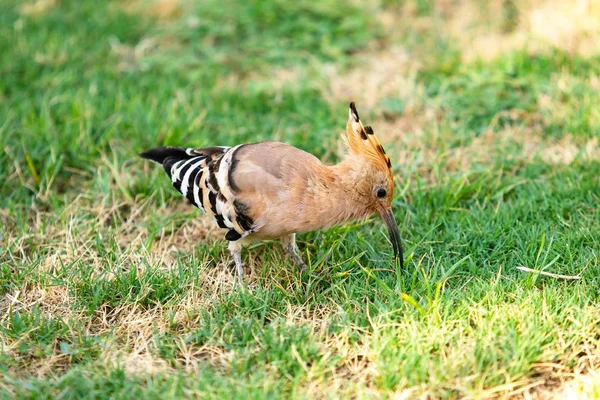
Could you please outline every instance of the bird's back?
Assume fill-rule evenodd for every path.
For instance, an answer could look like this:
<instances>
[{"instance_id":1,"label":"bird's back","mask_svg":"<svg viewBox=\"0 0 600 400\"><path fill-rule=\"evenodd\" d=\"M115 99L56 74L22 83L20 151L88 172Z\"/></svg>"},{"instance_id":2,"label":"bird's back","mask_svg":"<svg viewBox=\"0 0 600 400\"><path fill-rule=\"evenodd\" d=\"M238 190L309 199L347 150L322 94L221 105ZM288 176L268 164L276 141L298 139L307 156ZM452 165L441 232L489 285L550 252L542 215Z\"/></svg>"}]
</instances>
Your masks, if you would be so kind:
<instances>
[{"instance_id":1,"label":"bird's back","mask_svg":"<svg viewBox=\"0 0 600 400\"><path fill-rule=\"evenodd\" d=\"M322 164L320 160L311 154L285 143L268 141L240 146L233 156L233 162L230 174L231 178L230 183L239 194L261 193L266 195L274 200L299 180L306 180L310 174L315 172Z\"/></svg>"}]
</instances>

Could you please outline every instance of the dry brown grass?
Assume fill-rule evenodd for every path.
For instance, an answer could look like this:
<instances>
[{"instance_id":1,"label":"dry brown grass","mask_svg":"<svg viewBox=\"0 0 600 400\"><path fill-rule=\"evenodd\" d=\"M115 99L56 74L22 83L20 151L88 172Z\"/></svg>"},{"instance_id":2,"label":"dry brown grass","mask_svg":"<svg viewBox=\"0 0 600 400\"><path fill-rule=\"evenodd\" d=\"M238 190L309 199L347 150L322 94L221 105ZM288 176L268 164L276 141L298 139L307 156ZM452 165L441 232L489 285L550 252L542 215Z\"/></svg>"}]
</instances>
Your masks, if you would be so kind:
<instances>
[{"instance_id":1,"label":"dry brown grass","mask_svg":"<svg viewBox=\"0 0 600 400\"><path fill-rule=\"evenodd\" d=\"M0 323L5 326L10 314L14 312L28 313L36 306L46 318L51 319L84 318L83 313L72 307L74 300L66 287L58 286L41 287L42 285L26 288L4 295L0 302ZM48 357L38 357L30 352L25 355L19 353L18 349L20 342L28 340L28 336L36 332L30 332L14 340L6 336L2 336L3 340L0 346L4 354L21 360L18 369L20 373L41 377L66 370L72 362L71 357L67 354L61 354L58 350L59 343L55 343L55 353Z\"/></svg>"},{"instance_id":2,"label":"dry brown grass","mask_svg":"<svg viewBox=\"0 0 600 400\"><path fill-rule=\"evenodd\" d=\"M558 0L527 0L510 2L502 1L492 1L481 3L466 0L455 2L440 0L436 3L444 23L438 25L446 30L442 33L451 36L463 51L463 59L467 61L478 59L491 60L510 50L527 49L534 52L547 50L553 47L572 53L588 56L598 54L600 35L600 0L578 0L572 1ZM425 19L422 23L426 26L440 22Z\"/></svg>"},{"instance_id":3,"label":"dry brown grass","mask_svg":"<svg viewBox=\"0 0 600 400\"><path fill-rule=\"evenodd\" d=\"M17 235L8 229L5 244L12 249L13 258L5 260L14 270L24 264L34 262L35 249L44 249L45 255L40 263L39 272L52 278L62 266L84 261L93 276L111 279L112 274L107 274L105 256L98 253L92 242L98 234L107 238L116 238L117 244L116 264L126 268L139 268L143 265L152 265L169 270L175 264L177 251L193 253L196 242L210 240L214 228L207 218L190 218L179 227L166 227L147 249L148 233L144 225L157 212L167 216L185 212L194 213L192 206L180 203L148 207L151 198L144 202L132 200L108 201L103 199L92 202L81 195L66 207L59 222L48 224L49 215L45 211L31 212L30 235ZM102 355L103 363L110 364L118 363L131 372L157 373L168 368L166 362L158 357L152 335L169 330L170 314L174 314L173 322L183 329L196 326L198 310L211 304L223 293L230 293L235 283L235 277L228 268L218 265L207 270L198 287L191 287L180 302L172 306L145 308L135 304L114 308L103 307L90 317L77 307L72 286L79 278L73 276L69 284L50 286L43 282L32 283L4 295L0 300L0 320L3 324L12 312L30 312L36 307L43 318L83 322L89 334L99 336L111 333L114 337L114 343L109 343ZM57 350L54 356L38 358L20 364L21 373L33 373L39 377L66 369L72 361ZM182 363L190 368L199 360L211 360L220 365L226 365L219 351L207 348L189 349L182 343ZM3 336L2 351L18 358L16 348L24 337L14 341ZM11 216L4 213L7 225L11 226Z\"/></svg>"},{"instance_id":4,"label":"dry brown grass","mask_svg":"<svg viewBox=\"0 0 600 400\"><path fill-rule=\"evenodd\" d=\"M113 2L113 7L114 7L133 15L144 15L157 18L162 21L163 20L175 19L182 16L185 6L190 2L187 0L124 0Z\"/></svg>"},{"instance_id":5,"label":"dry brown grass","mask_svg":"<svg viewBox=\"0 0 600 400\"><path fill-rule=\"evenodd\" d=\"M22 5L20 10L22 15L26 16L42 14L46 12L52 8L56 5L56 0L36 0L32 1L26 2Z\"/></svg>"}]
</instances>

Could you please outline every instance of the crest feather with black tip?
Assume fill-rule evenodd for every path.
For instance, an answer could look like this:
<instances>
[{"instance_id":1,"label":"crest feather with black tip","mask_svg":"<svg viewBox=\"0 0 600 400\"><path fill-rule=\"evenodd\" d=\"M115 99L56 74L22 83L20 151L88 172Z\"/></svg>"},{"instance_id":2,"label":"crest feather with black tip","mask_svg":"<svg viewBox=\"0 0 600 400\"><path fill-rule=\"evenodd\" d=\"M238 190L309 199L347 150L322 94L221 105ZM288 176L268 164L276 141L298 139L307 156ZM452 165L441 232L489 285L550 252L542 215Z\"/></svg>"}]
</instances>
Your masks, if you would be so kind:
<instances>
[{"instance_id":1,"label":"crest feather with black tip","mask_svg":"<svg viewBox=\"0 0 600 400\"><path fill-rule=\"evenodd\" d=\"M375 135L371 126L363 126L353 101L349 106L349 118L347 124L347 131L346 142L349 152L354 155L363 157L368 161L374 164L376 167L387 171L390 182L394 182L391 167L391 162L384 149Z\"/></svg>"}]
</instances>

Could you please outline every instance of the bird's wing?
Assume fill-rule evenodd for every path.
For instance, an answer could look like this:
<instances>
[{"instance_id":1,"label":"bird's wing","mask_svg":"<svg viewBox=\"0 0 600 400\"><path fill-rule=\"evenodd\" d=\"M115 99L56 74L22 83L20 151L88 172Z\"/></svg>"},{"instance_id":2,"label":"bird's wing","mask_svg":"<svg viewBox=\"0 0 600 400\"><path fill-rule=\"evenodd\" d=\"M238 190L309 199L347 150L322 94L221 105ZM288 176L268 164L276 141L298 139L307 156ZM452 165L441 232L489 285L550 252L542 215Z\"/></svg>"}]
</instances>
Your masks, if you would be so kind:
<instances>
[{"instance_id":1,"label":"bird's wing","mask_svg":"<svg viewBox=\"0 0 600 400\"><path fill-rule=\"evenodd\" d=\"M253 232L253 221L245 214L242 205L236 201L236 197L230 188L228 172L232 161L232 156L240 146L232 147L214 147L197 149L176 147L164 147L153 149L141 154L142 157L147 158L162 164L174 187L194 205L210 215L220 228L229 229L225 239L237 240Z\"/></svg>"}]
</instances>

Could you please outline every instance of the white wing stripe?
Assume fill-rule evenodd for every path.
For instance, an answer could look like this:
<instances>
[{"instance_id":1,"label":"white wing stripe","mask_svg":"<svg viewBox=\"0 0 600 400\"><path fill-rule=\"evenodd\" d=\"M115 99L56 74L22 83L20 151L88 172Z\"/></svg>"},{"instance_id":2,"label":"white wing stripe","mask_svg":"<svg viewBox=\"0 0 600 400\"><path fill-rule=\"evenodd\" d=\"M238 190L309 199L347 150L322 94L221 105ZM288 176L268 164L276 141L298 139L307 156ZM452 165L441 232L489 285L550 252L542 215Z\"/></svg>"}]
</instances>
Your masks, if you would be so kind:
<instances>
[{"instance_id":1,"label":"white wing stripe","mask_svg":"<svg viewBox=\"0 0 600 400\"><path fill-rule=\"evenodd\" d=\"M200 161L198 161L194 164L189 167L184 176L182 180L181 191L181 193L185 196L187 196L187 192L189 184L190 177L193 171L195 171L197 167L201 165L204 159L200 159Z\"/></svg>"},{"instance_id":2,"label":"white wing stripe","mask_svg":"<svg viewBox=\"0 0 600 400\"><path fill-rule=\"evenodd\" d=\"M171 168L171 179L173 184L178 180L179 176L180 168L180 164L181 164L186 161L184 160L179 161L175 162Z\"/></svg>"},{"instance_id":3,"label":"white wing stripe","mask_svg":"<svg viewBox=\"0 0 600 400\"><path fill-rule=\"evenodd\" d=\"M220 188L222 194L228 201L232 201L234 196L229 186L228 177L229 171L231 164L232 157L235 152L241 145L238 145L234 147L229 149L223 156L223 158L220 164L219 169L216 173L217 182Z\"/></svg>"},{"instance_id":4,"label":"white wing stripe","mask_svg":"<svg viewBox=\"0 0 600 400\"><path fill-rule=\"evenodd\" d=\"M193 187L194 200L195 204L199 207L204 211L203 203L202 202L200 198L200 179L198 179L198 175L197 175L194 182ZM199 170L198 174L202 174L204 172Z\"/></svg>"}]
</instances>

